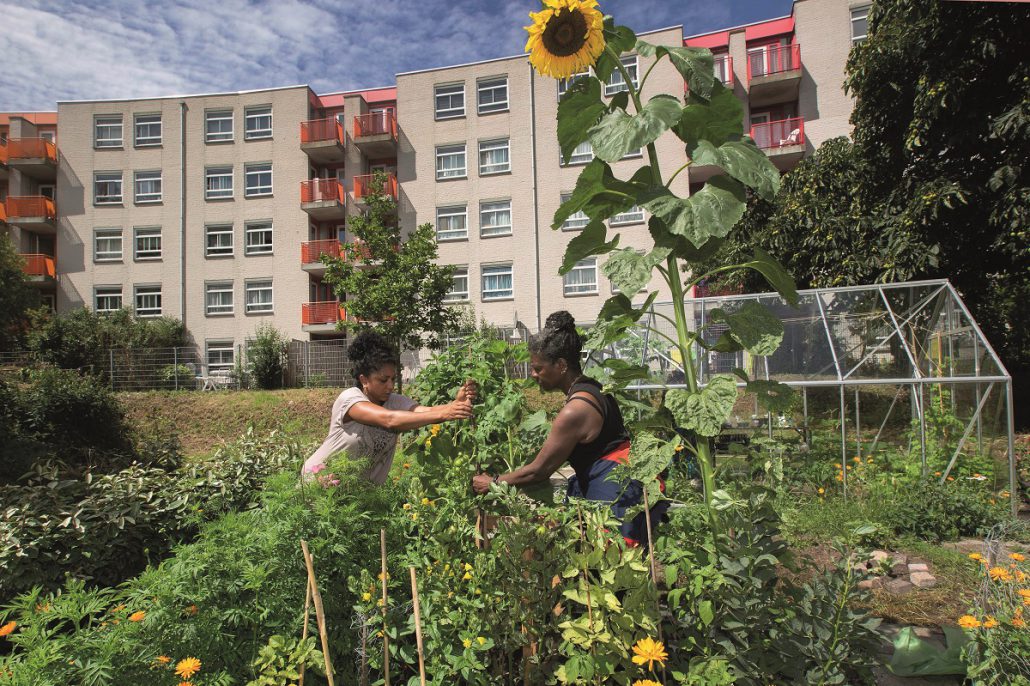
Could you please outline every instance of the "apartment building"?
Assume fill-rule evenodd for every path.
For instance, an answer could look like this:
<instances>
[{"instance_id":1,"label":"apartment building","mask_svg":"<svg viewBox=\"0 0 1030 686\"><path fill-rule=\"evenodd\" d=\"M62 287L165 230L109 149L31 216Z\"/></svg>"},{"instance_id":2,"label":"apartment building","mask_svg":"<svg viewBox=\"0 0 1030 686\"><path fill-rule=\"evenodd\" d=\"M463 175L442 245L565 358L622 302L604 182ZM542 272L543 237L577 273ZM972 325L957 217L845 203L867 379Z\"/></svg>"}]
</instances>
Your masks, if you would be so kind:
<instances>
[{"instance_id":1,"label":"apartment building","mask_svg":"<svg viewBox=\"0 0 1030 686\"><path fill-rule=\"evenodd\" d=\"M405 232L426 221L436 226L440 262L457 268L449 301L500 327L520 322L535 330L552 310L567 309L580 321L591 322L614 288L601 271L604 257L583 260L565 278L557 275L567 244L587 222L575 215L556 231L550 228L552 216L593 154L587 142L564 164L560 159L554 124L564 83L536 75L523 54L514 57L401 73L391 87L317 95L307 85L232 93L126 100L60 102L57 113L6 115L0 121L0 220L28 259L27 268L59 312L84 305L103 311L131 306L139 315L181 317L210 365L226 367L260 323L269 322L292 339L339 337L336 325L347 311L323 281L322 253L337 255L347 240L347 218L361 212L374 171L387 172L386 191L398 200L398 221ZM751 135L779 169L787 171L829 137L848 134L851 103L841 86L850 45L864 37L868 4L842 0L795 0L791 15L685 38L681 26L641 34L649 43L710 48L716 55L716 73L741 100ZM620 234L621 246L643 250L651 245L645 210L634 208L609 220L610 235ZM682 77L665 61L649 76L643 96L684 92ZM655 143L666 179L687 160L681 142L668 132ZM694 167L676 177L676 193L686 196L719 169ZM616 175L626 179L644 161L638 152L612 165ZM633 79L652 66L645 57L628 53L622 59ZM607 98L626 88L618 72L603 88Z\"/></svg>"}]
</instances>

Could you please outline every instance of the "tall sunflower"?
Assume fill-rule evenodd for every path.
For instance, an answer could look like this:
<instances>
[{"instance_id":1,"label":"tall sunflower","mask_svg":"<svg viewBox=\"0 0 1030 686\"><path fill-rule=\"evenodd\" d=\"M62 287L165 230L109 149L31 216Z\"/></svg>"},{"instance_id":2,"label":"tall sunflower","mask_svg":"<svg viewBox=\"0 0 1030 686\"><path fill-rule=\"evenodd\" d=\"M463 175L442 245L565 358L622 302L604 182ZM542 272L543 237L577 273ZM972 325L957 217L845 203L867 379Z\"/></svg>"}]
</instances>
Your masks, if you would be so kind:
<instances>
[{"instance_id":1,"label":"tall sunflower","mask_svg":"<svg viewBox=\"0 0 1030 686\"><path fill-rule=\"evenodd\" d=\"M593 65L605 47L603 32L603 15L597 8L597 0L544 0L545 7L539 12L529 14L534 23L524 29L530 34L524 49L530 53L530 62L541 74L557 78L567 78Z\"/></svg>"}]
</instances>

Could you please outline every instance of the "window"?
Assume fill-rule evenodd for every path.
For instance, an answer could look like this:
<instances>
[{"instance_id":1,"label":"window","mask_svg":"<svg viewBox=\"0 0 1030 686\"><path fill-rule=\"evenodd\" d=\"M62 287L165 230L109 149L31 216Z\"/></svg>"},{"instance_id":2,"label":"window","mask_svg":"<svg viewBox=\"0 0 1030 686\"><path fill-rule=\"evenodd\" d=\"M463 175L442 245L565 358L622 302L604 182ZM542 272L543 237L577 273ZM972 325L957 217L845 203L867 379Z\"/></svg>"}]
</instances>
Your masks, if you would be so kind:
<instances>
[{"instance_id":1,"label":"window","mask_svg":"<svg viewBox=\"0 0 1030 686\"><path fill-rule=\"evenodd\" d=\"M250 107L245 109L245 139L248 140L266 138L272 138L272 110L271 106L262 106L260 107Z\"/></svg>"},{"instance_id":2,"label":"window","mask_svg":"<svg viewBox=\"0 0 1030 686\"><path fill-rule=\"evenodd\" d=\"M161 171L138 171L134 173L135 201L136 204L141 204L159 202L162 200L162 175Z\"/></svg>"},{"instance_id":3,"label":"window","mask_svg":"<svg viewBox=\"0 0 1030 686\"><path fill-rule=\"evenodd\" d=\"M480 81L477 83L478 99L478 114L484 114L494 112L504 111L508 109L508 87L507 76Z\"/></svg>"},{"instance_id":4,"label":"window","mask_svg":"<svg viewBox=\"0 0 1030 686\"><path fill-rule=\"evenodd\" d=\"M149 260L160 259L162 255L161 234L161 227L134 228L134 256L136 260Z\"/></svg>"},{"instance_id":5,"label":"window","mask_svg":"<svg viewBox=\"0 0 1030 686\"><path fill-rule=\"evenodd\" d=\"M610 225L615 226L627 224L640 223L644 221L644 212L642 208L635 205L624 212L614 215L610 219Z\"/></svg>"},{"instance_id":6,"label":"window","mask_svg":"<svg viewBox=\"0 0 1030 686\"><path fill-rule=\"evenodd\" d=\"M730 83L732 76L729 55L725 53L713 55L714 76L725 85Z\"/></svg>"},{"instance_id":7,"label":"window","mask_svg":"<svg viewBox=\"0 0 1030 686\"><path fill-rule=\"evenodd\" d=\"M136 286L134 295L136 315L139 317L159 317L162 313L162 298L160 285L155 286Z\"/></svg>"},{"instance_id":8,"label":"window","mask_svg":"<svg viewBox=\"0 0 1030 686\"><path fill-rule=\"evenodd\" d=\"M141 115L135 115L135 145L139 147L162 145L162 120L160 114L147 114Z\"/></svg>"},{"instance_id":9,"label":"window","mask_svg":"<svg viewBox=\"0 0 1030 686\"><path fill-rule=\"evenodd\" d=\"M119 228L104 228L100 229L96 229L94 235L94 262L101 262L118 261L122 260L123 248L122 230Z\"/></svg>"},{"instance_id":10,"label":"window","mask_svg":"<svg viewBox=\"0 0 1030 686\"><path fill-rule=\"evenodd\" d=\"M444 302L464 302L469 300L468 279L468 271L467 267L456 267L453 272L451 289L444 298Z\"/></svg>"},{"instance_id":11,"label":"window","mask_svg":"<svg viewBox=\"0 0 1030 686\"><path fill-rule=\"evenodd\" d=\"M579 144L572 152L567 160L565 161L564 166L590 163L594 159L594 154L589 139Z\"/></svg>"},{"instance_id":12,"label":"window","mask_svg":"<svg viewBox=\"0 0 1030 686\"><path fill-rule=\"evenodd\" d=\"M230 256L234 254L233 228L232 224L226 225L210 225L205 227L206 243L206 257Z\"/></svg>"},{"instance_id":13,"label":"window","mask_svg":"<svg viewBox=\"0 0 1030 686\"><path fill-rule=\"evenodd\" d=\"M851 9L851 24L852 44L860 44L866 40L868 32L868 16L870 8L869 6Z\"/></svg>"},{"instance_id":14,"label":"window","mask_svg":"<svg viewBox=\"0 0 1030 686\"><path fill-rule=\"evenodd\" d=\"M562 225L562 230L578 230L583 228L589 224L590 218L582 211L577 211L568 218ZM561 195L561 203L563 204L571 198L571 194L566 193Z\"/></svg>"},{"instance_id":15,"label":"window","mask_svg":"<svg viewBox=\"0 0 1030 686\"><path fill-rule=\"evenodd\" d=\"M581 72L578 72L566 79L562 79L558 80L558 98L560 102L562 97L574 83L583 77L589 76L590 70L588 69Z\"/></svg>"},{"instance_id":16,"label":"window","mask_svg":"<svg viewBox=\"0 0 1030 686\"><path fill-rule=\"evenodd\" d=\"M592 294L598 293L596 256L578 261L574 266L563 278L563 288L565 296L575 295Z\"/></svg>"},{"instance_id":17,"label":"window","mask_svg":"<svg viewBox=\"0 0 1030 686\"><path fill-rule=\"evenodd\" d=\"M205 138L206 142L219 142L232 141L234 136L233 125L233 110L219 110L205 112Z\"/></svg>"},{"instance_id":18,"label":"window","mask_svg":"<svg viewBox=\"0 0 1030 686\"><path fill-rule=\"evenodd\" d=\"M465 116L464 101L464 82L459 84L439 85L434 88L435 100L435 118L438 120Z\"/></svg>"},{"instance_id":19,"label":"window","mask_svg":"<svg viewBox=\"0 0 1030 686\"><path fill-rule=\"evenodd\" d=\"M480 207L480 235L484 237L495 236L512 235L511 204L510 199L501 201L481 202Z\"/></svg>"},{"instance_id":20,"label":"window","mask_svg":"<svg viewBox=\"0 0 1030 686\"><path fill-rule=\"evenodd\" d=\"M461 205L437 208L437 240L442 241L464 239L468 238L467 221L467 205Z\"/></svg>"},{"instance_id":21,"label":"window","mask_svg":"<svg viewBox=\"0 0 1030 686\"><path fill-rule=\"evenodd\" d=\"M480 141L479 146L479 175L487 175L507 172L511 170L508 138L489 141Z\"/></svg>"},{"instance_id":22,"label":"window","mask_svg":"<svg viewBox=\"0 0 1030 686\"><path fill-rule=\"evenodd\" d=\"M273 301L272 280L261 280L259 281L250 281L246 283L246 311L248 314L253 313L269 313L273 312Z\"/></svg>"},{"instance_id":23,"label":"window","mask_svg":"<svg viewBox=\"0 0 1030 686\"><path fill-rule=\"evenodd\" d=\"M122 204L122 172L96 172L94 179L94 205L115 204Z\"/></svg>"},{"instance_id":24,"label":"window","mask_svg":"<svg viewBox=\"0 0 1030 686\"><path fill-rule=\"evenodd\" d=\"M95 116L95 148L119 148L123 146L122 115Z\"/></svg>"},{"instance_id":25,"label":"window","mask_svg":"<svg viewBox=\"0 0 1030 686\"><path fill-rule=\"evenodd\" d=\"M631 150L624 155L620 160L639 158L643 156L643 148L639 148L635 150Z\"/></svg>"},{"instance_id":26,"label":"window","mask_svg":"<svg viewBox=\"0 0 1030 686\"><path fill-rule=\"evenodd\" d=\"M256 222L250 222L245 225L245 255L270 254L273 252L273 225L271 221L258 221Z\"/></svg>"},{"instance_id":27,"label":"window","mask_svg":"<svg viewBox=\"0 0 1030 686\"><path fill-rule=\"evenodd\" d=\"M628 90L628 89L620 69L613 70L609 79L605 84L604 91L605 96L609 96ZM622 57L621 62L629 75L634 87L638 86L638 59L636 55Z\"/></svg>"},{"instance_id":28,"label":"window","mask_svg":"<svg viewBox=\"0 0 1030 686\"><path fill-rule=\"evenodd\" d=\"M227 282L205 283L205 312L207 316L222 315L230 315L234 313L233 292L233 285L231 281Z\"/></svg>"},{"instance_id":29,"label":"window","mask_svg":"<svg viewBox=\"0 0 1030 686\"><path fill-rule=\"evenodd\" d=\"M98 313L111 312L116 312L122 308L122 286L97 286L94 290L94 311Z\"/></svg>"},{"instance_id":30,"label":"window","mask_svg":"<svg viewBox=\"0 0 1030 686\"><path fill-rule=\"evenodd\" d=\"M206 169L205 178L205 200L233 198L233 168L229 166L227 167L210 167Z\"/></svg>"},{"instance_id":31,"label":"window","mask_svg":"<svg viewBox=\"0 0 1030 686\"><path fill-rule=\"evenodd\" d=\"M482 297L483 301L509 299L513 298L513 271L511 263L507 264L484 266L482 270Z\"/></svg>"},{"instance_id":32,"label":"window","mask_svg":"<svg viewBox=\"0 0 1030 686\"><path fill-rule=\"evenodd\" d=\"M229 371L233 369L235 365L234 353L235 351L233 341L229 340L223 341L206 341L206 358L208 375L212 372L221 370L225 371Z\"/></svg>"},{"instance_id":33,"label":"window","mask_svg":"<svg viewBox=\"0 0 1030 686\"><path fill-rule=\"evenodd\" d=\"M458 145L438 146L436 149L436 176L437 180L452 178L463 178L467 175L466 164L466 145L463 143Z\"/></svg>"},{"instance_id":34,"label":"window","mask_svg":"<svg viewBox=\"0 0 1030 686\"><path fill-rule=\"evenodd\" d=\"M252 197L267 196L272 194L272 163L245 164L245 197Z\"/></svg>"}]
</instances>

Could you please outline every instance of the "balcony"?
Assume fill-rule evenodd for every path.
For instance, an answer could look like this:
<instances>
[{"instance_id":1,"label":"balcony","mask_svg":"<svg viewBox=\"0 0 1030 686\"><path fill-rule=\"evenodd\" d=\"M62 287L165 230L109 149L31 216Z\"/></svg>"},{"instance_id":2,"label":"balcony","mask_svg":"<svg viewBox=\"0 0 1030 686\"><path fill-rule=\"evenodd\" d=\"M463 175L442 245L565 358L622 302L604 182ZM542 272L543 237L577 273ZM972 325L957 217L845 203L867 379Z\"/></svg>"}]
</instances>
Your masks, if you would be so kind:
<instances>
[{"instance_id":1,"label":"balcony","mask_svg":"<svg viewBox=\"0 0 1030 686\"><path fill-rule=\"evenodd\" d=\"M772 45L748 50L748 62L747 69L749 89L749 103L752 108L760 106L793 101L797 101L802 67L799 44L779 46Z\"/></svg>"},{"instance_id":2,"label":"balcony","mask_svg":"<svg viewBox=\"0 0 1030 686\"><path fill-rule=\"evenodd\" d=\"M806 148L804 129L804 121L801 117L755 124L751 126L750 135L760 149L764 151L778 169L784 171L793 167L802 157Z\"/></svg>"},{"instance_id":3,"label":"balcony","mask_svg":"<svg viewBox=\"0 0 1030 686\"><path fill-rule=\"evenodd\" d=\"M56 212L53 200L44 196L9 196L6 201L7 224L13 225L42 234L54 234L56 230Z\"/></svg>"},{"instance_id":4,"label":"balcony","mask_svg":"<svg viewBox=\"0 0 1030 686\"><path fill-rule=\"evenodd\" d=\"M6 141L0 139L0 181L9 178L8 153L9 153L7 143Z\"/></svg>"},{"instance_id":5,"label":"balcony","mask_svg":"<svg viewBox=\"0 0 1030 686\"><path fill-rule=\"evenodd\" d=\"M12 138L8 140L7 151L7 165L9 169L19 171L24 174L40 180L52 181L56 178L57 156L57 150L54 143L44 138Z\"/></svg>"},{"instance_id":6,"label":"balcony","mask_svg":"<svg viewBox=\"0 0 1030 686\"><path fill-rule=\"evenodd\" d=\"M0 224L7 224L7 215L6 202L0 202Z\"/></svg>"},{"instance_id":7,"label":"balcony","mask_svg":"<svg viewBox=\"0 0 1030 686\"><path fill-rule=\"evenodd\" d=\"M396 202L398 198L398 187L396 175L389 171L386 176L385 184L375 189L375 174L369 174L354 177L354 199L360 203L364 203L364 198L374 190L378 190L382 194L391 198Z\"/></svg>"},{"instance_id":8,"label":"balcony","mask_svg":"<svg viewBox=\"0 0 1030 686\"><path fill-rule=\"evenodd\" d=\"M42 254L21 254L20 256L25 263L23 269L28 278L29 282L37 285L44 286L53 285L56 281L56 277L55 260L53 256Z\"/></svg>"},{"instance_id":9,"label":"balcony","mask_svg":"<svg viewBox=\"0 0 1030 686\"><path fill-rule=\"evenodd\" d=\"M346 317L345 307L338 300L302 303L302 330L311 333L333 333L338 331L337 326L338 322L344 321Z\"/></svg>"},{"instance_id":10,"label":"balcony","mask_svg":"<svg viewBox=\"0 0 1030 686\"><path fill-rule=\"evenodd\" d=\"M397 151L397 123L395 114L391 109L354 116L353 141L368 159L374 159L396 157Z\"/></svg>"},{"instance_id":11,"label":"balcony","mask_svg":"<svg viewBox=\"0 0 1030 686\"><path fill-rule=\"evenodd\" d=\"M301 183L301 208L317 221L327 221L343 219L346 217L346 195L342 185L337 179L312 179Z\"/></svg>"},{"instance_id":12,"label":"balcony","mask_svg":"<svg viewBox=\"0 0 1030 686\"><path fill-rule=\"evenodd\" d=\"M345 143L343 127L335 118L328 118L301 122L301 148L313 162L320 164L336 164L343 163L345 159Z\"/></svg>"},{"instance_id":13,"label":"balcony","mask_svg":"<svg viewBox=\"0 0 1030 686\"><path fill-rule=\"evenodd\" d=\"M326 267L322 260L322 254L337 258L344 256L341 242L336 239L326 239L306 242L302 243L301 250L301 257L302 269L310 274L320 276L324 274Z\"/></svg>"}]
</instances>

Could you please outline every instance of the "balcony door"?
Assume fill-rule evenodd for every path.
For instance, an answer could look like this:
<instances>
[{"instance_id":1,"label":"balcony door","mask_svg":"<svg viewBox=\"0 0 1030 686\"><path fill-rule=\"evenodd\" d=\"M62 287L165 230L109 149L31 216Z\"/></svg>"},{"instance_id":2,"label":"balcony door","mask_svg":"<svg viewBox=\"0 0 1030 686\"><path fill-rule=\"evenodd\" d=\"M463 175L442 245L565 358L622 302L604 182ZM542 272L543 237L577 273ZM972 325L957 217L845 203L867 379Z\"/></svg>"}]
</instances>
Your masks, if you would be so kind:
<instances>
[{"instance_id":1,"label":"balcony door","mask_svg":"<svg viewBox=\"0 0 1030 686\"><path fill-rule=\"evenodd\" d=\"M747 50L750 72L752 78L765 76L793 69L791 51L787 49L790 41L784 37L777 42L751 48Z\"/></svg>"},{"instance_id":2,"label":"balcony door","mask_svg":"<svg viewBox=\"0 0 1030 686\"><path fill-rule=\"evenodd\" d=\"M769 112L751 113L749 121L751 128L751 134L758 148L763 149L771 147L771 127L766 125L771 121L771 116Z\"/></svg>"}]
</instances>

